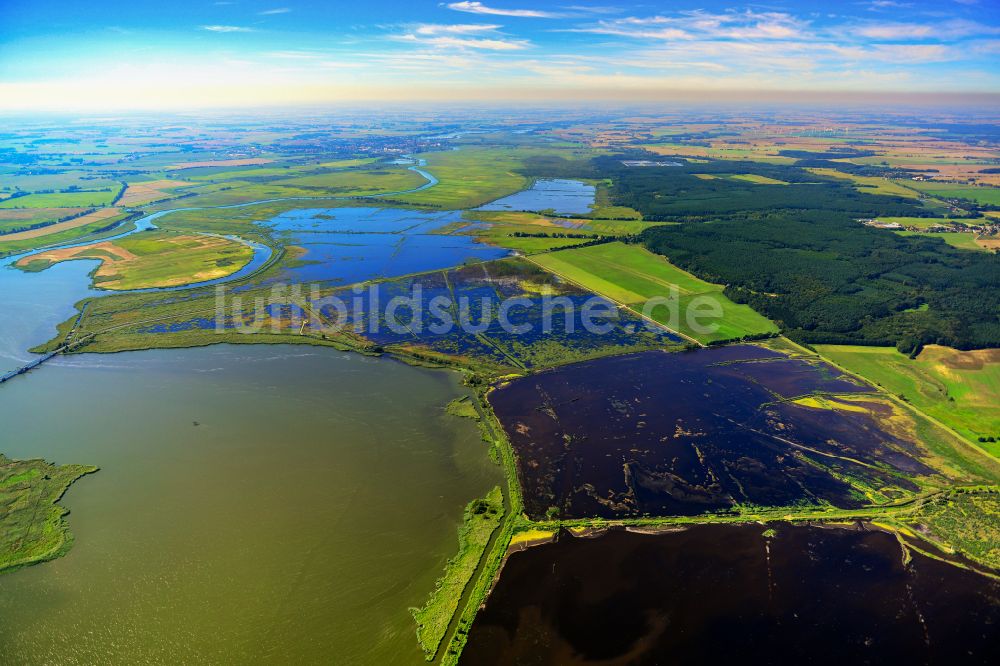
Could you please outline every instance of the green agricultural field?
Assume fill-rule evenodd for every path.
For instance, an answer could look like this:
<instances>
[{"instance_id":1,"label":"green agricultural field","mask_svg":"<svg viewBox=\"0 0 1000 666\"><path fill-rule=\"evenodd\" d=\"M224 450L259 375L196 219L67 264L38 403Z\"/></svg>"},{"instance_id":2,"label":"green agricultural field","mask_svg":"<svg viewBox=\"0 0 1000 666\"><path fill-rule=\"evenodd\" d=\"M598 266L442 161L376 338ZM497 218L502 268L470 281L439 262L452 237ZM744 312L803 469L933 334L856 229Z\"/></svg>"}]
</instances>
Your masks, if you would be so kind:
<instances>
[{"instance_id":1,"label":"green agricultural field","mask_svg":"<svg viewBox=\"0 0 1000 666\"><path fill-rule=\"evenodd\" d=\"M632 220L614 221L557 218L533 213L509 211L469 211L462 222L446 227L439 233L456 233L473 235L482 242L526 253L532 253L573 246L592 241L598 236L613 235L624 235L640 231L649 224ZM469 220L478 221L470 226Z\"/></svg>"},{"instance_id":2,"label":"green agricultural field","mask_svg":"<svg viewBox=\"0 0 1000 666\"><path fill-rule=\"evenodd\" d=\"M121 186L98 191L83 191L29 194L28 195L0 201L0 209L13 208L87 208L103 206L110 204L118 194Z\"/></svg>"},{"instance_id":3,"label":"green agricultural field","mask_svg":"<svg viewBox=\"0 0 1000 666\"><path fill-rule=\"evenodd\" d=\"M895 232L904 236L921 236L933 238L939 238L949 245L961 249L979 251L986 251L986 248L980 245L976 241L976 234L972 232L947 232L943 233L927 232L903 231Z\"/></svg>"},{"instance_id":4,"label":"green agricultural field","mask_svg":"<svg viewBox=\"0 0 1000 666\"><path fill-rule=\"evenodd\" d=\"M68 512L56 503L72 483L83 475L97 471L96 467L77 465L54 465L41 460L12 461L0 454L0 572L53 559L62 555L70 548L72 538L62 517Z\"/></svg>"},{"instance_id":5,"label":"green agricultural field","mask_svg":"<svg viewBox=\"0 0 1000 666\"><path fill-rule=\"evenodd\" d=\"M915 181L907 184L911 187L932 196L949 199L953 198L971 200L983 204L995 206L1000 206L1000 188L985 186L965 185L954 183L927 181L919 182Z\"/></svg>"},{"instance_id":6,"label":"green agricultural field","mask_svg":"<svg viewBox=\"0 0 1000 666\"><path fill-rule=\"evenodd\" d=\"M60 219L82 214L89 209L81 207L74 208L41 208L19 209L3 209L0 213L0 241L4 240L2 236L6 234L14 233L18 230L41 224L53 223Z\"/></svg>"},{"instance_id":7,"label":"green agricultural field","mask_svg":"<svg viewBox=\"0 0 1000 666\"><path fill-rule=\"evenodd\" d=\"M926 229L930 227L941 226L950 226L956 224L982 224L988 220L984 217L971 219L965 218L931 217L926 218L918 217L895 217L891 216L883 217L881 216L877 218L880 222L889 223L896 223L906 227L913 227L917 229Z\"/></svg>"},{"instance_id":8,"label":"green agricultural field","mask_svg":"<svg viewBox=\"0 0 1000 666\"><path fill-rule=\"evenodd\" d=\"M314 194L322 195L349 196L377 194L388 192L401 192L419 187L427 183L426 179L418 173L404 168L387 168L374 170L359 170L334 171L315 175L307 175L274 181L270 184L302 190L318 190Z\"/></svg>"},{"instance_id":9,"label":"green agricultural field","mask_svg":"<svg viewBox=\"0 0 1000 666\"><path fill-rule=\"evenodd\" d=\"M509 229L502 227L498 227L476 233L477 240L525 254L531 254L575 246L592 240L586 237L551 237L517 236Z\"/></svg>"},{"instance_id":10,"label":"green agricultural field","mask_svg":"<svg viewBox=\"0 0 1000 666\"><path fill-rule=\"evenodd\" d=\"M780 185L786 185L790 184L785 181L780 180L757 174L735 174L729 177L738 180L742 180L759 184Z\"/></svg>"},{"instance_id":11,"label":"green agricultural field","mask_svg":"<svg viewBox=\"0 0 1000 666\"><path fill-rule=\"evenodd\" d=\"M869 193L915 199L919 198L919 194L911 188L890 180L878 177L869 177L850 174L827 168L808 168L807 170L818 175L849 180L853 182L859 191Z\"/></svg>"},{"instance_id":12,"label":"green agricultural field","mask_svg":"<svg viewBox=\"0 0 1000 666\"><path fill-rule=\"evenodd\" d=\"M113 241L105 241L81 247L48 250L23 258L14 265L26 271L40 271L62 261L78 259L99 259L101 263L94 273L94 285L113 290L143 289L175 286L215 279L232 274L247 264L253 258L253 249L244 243L216 236L180 234L161 230L150 230Z\"/></svg>"},{"instance_id":13,"label":"green agricultural field","mask_svg":"<svg viewBox=\"0 0 1000 666\"><path fill-rule=\"evenodd\" d=\"M672 288L676 288L680 303L679 315L675 321L670 321L670 313L666 307L656 307L650 314L651 318L703 344L778 332L777 326L745 305L733 303L722 292L722 286L705 282L674 266L663 258L637 246L616 242L549 253L532 257L535 263L567 279L640 313L648 300L655 297L670 297ZM717 303L722 309L722 319L712 321L718 326L714 332L701 332L693 329L686 315L689 305L707 301Z\"/></svg>"},{"instance_id":14,"label":"green agricultural field","mask_svg":"<svg viewBox=\"0 0 1000 666\"><path fill-rule=\"evenodd\" d=\"M964 352L934 345L927 346L916 359L910 359L893 348L831 345L814 345L820 354L856 374L904 398L917 408L948 426L972 442L1000 457L1000 441L981 443L980 438L1000 440L1000 364L1000 350L984 350Z\"/></svg>"},{"instance_id":15,"label":"green agricultural field","mask_svg":"<svg viewBox=\"0 0 1000 666\"><path fill-rule=\"evenodd\" d=\"M115 227L131 216L127 213L120 213L110 217L96 220L80 226L75 226L68 228L60 224L38 230L39 235L29 238L22 237L15 240L6 240L0 235L0 257L17 254L38 248L75 241L93 236L95 239L108 234L107 229Z\"/></svg>"},{"instance_id":16,"label":"green agricultural field","mask_svg":"<svg viewBox=\"0 0 1000 666\"><path fill-rule=\"evenodd\" d=\"M325 168L350 168L372 164L378 160L375 158L358 158L354 159L346 159L324 162L317 165L317 166Z\"/></svg>"}]
</instances>

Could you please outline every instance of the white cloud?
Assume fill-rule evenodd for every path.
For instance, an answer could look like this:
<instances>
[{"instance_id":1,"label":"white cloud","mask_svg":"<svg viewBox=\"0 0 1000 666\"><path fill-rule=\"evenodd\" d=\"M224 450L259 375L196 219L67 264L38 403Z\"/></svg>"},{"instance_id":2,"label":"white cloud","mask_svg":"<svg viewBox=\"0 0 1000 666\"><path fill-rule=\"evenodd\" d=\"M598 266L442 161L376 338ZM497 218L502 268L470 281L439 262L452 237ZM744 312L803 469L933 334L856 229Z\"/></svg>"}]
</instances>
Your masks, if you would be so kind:
<instances>
[{"instance_id":1,"label":"white cloud","mask_svg":"<svg viewBox=\"0 0 1000 666\"><path fill-rule=\"evenodd\" d=\"M415 29L415 33L421 35L433 35L446 34L450 35L461 34L472 34L493 31L503 27L499 25L489 24L420 24Z\"/></svg>"},{"instance_id":2,"label":"white cloud","mask_svg":"<svg viewBox=\"0 0 1000 666\"><path fill-rule=\"evenodd\" d=\"M203 25L201 29L214 32L225 33L240 33L253 32L253 28L227 25Z\"/></svg>"},{"instance_id":3,"label":"white cloud","mask_svg":"<svg viewBox=\"0 0 1000 666\"><path fill-rule=\"evenodd\" d=\"M547 11L527 9L505 9L486 6L481 2L464 0L459 2L453 2L446 5L449 9L476 14L516 17L529 18L557 18L562 17L565 15Z\"/></svg>"},{"instance_id":4,"label":"white cloud","mask_svg":"<svg viewBox=\"0 0 1000 666\"><path fill-rule=\"evenodd\" d=\"M992 26L962 19L955 19L931 24L927 23L868 23L858 26L853 34L873 40L883 40L888 41L922 39L953 40L969 37L1000 34L1000 26Z\"/></svg>"},{"instance_id":5,"label":"white cloud","mask_svg":"<svg viewBox=\"0 0 1000 666\"><path fill-rule=\"evenodd\" d=\"M285 7L283 8L277 8L261 11L257 13L260 15L274 15L283 14L291 12L290 8Z\"/></svg>"},{"instance_id":6,"label":"white cloud","mask_svg":"<svg viewBox=\"0 0 1000 666\"><path fill-rule=\"evenodd\" d=\"M488 39L476 39L451 36L436 36L426 37L413 34L407 34L397 38L404 41L409 41L436 48L476 49L481 50L504 51L522 50L530 46L529 42L522 40Z\"/></svg>"},{"instance_id":7,"label":"white cloud","mask_svg":"<svg viewBox=\"0 0 1000 666\"><path fill-rule=\"evenodd\" d=\"M800 39L804 37L809 24L786 13L774 12L732 12L715 14L699 11L691 11L672 16L629 17L599 21L595 24L576 28L570 31L654 40L699 39L779 40Z\"/></svg>"}]
</instances>

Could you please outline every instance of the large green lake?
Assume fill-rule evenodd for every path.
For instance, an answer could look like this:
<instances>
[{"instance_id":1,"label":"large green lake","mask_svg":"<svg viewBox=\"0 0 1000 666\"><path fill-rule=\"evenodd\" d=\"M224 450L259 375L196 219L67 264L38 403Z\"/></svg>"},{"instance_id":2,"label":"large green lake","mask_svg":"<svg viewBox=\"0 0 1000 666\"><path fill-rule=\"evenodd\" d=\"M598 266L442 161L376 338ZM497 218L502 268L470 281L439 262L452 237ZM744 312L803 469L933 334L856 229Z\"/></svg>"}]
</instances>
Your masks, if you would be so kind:
<instances>
[{"instance_id":1,"label":"large green lake","mask_svg":"<svg viewBox=\"0 0 1000 666\"><path fill-rule=\"evenodd\" d=\"M502 480L501 470L490 461L473 422L445 415L444 405L463 391L455 374L412 367L390 360L295 346L218 346L210 348L67 357L0 387L1 450L8 456L100 465L101 471L76 483L63 500L76 541L65 558L0 576L0 660L4 663L422 663L407 607L421 604L457 546L457 530L464 505Z\"/></svg>"}]
</instances>

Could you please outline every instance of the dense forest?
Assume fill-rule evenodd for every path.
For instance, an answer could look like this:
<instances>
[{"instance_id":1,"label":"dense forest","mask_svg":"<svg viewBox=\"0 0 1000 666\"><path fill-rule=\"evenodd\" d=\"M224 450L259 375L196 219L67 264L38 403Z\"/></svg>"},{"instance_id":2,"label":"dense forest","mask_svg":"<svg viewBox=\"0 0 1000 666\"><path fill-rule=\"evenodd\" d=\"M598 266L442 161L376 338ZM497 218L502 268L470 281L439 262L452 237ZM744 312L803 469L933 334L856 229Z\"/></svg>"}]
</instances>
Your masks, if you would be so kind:
<instances>
[{"instance_id":1,"label":"dense forest","mask_svg":"<svg viewBox=\"0 0 1000 666\"><path fill-rule=\"evenodd\" d=\"M638 241L703 279L727 285L726 294L735 301L747 303L779 324L788 335L801 341L894 345L907 352L933 342L964 349L1000 346L1000 255L953 248L937 238L904 236L862 225L857 219L881 216L932 216L915 200L857 192L847 181L819 177L797 166L714 160L675 167L623 167L622 159L650 157L646 154L600 157L586 162L547 158L527 164L528 175L609 179L612 203L637 209L648 219L681 223L647 229ZM724 176L749 173L782 181L788 185L757 184ZM717 175L714 179L697 178L694 173Z\"/></svg>"},{"instance_id":2,"label":"dense forest","mask_svg":"<svg viewBox=\"0 0 1000 666\"><path fill-rule=\"evenodd\" d=\"M727 284L726 294L735 301L747 303L779 324L790 337L807 342L897 345L905 353L931 341L963 349L1000 346L1000 255L956 249L937 238L906 237L846 220L836 213L799 215L788 211L775 211L710 222L650 228L640 239L651 250L668 257L672 262L706 280Z\"/></svg>"}]
</instances>

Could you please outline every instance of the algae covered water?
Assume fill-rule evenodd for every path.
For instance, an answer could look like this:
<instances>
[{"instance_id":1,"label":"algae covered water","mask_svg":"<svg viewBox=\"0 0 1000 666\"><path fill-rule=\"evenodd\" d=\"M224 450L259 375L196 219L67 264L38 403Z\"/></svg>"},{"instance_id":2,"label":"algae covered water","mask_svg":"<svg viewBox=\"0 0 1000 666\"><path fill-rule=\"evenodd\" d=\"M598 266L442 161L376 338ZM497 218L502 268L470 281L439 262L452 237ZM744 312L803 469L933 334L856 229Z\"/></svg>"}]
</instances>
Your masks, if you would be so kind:
<instances>
[{"instance_id":1,"label":"algae covered water","mask_svg":"<svg viewBox=\"0 0 1000 666\"><path fill-rule=\"evenodd\" d=\"M0 576L0 663L246 663L422 663L408 607L422 604L457 546L457 529L465 503L488 492L502 478L472 422L444 414L444 405L462 392L455 375L352 354L286 346L218 346L208 348L60 358L0 389L0 420L6 433L3 450L8 456L100 465L102 471L75 484L63 500L76 543L65 558Z\"/></svg>"}]
</instances>

